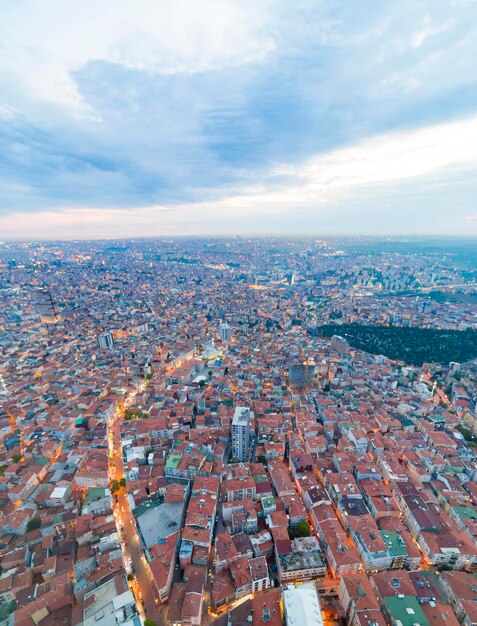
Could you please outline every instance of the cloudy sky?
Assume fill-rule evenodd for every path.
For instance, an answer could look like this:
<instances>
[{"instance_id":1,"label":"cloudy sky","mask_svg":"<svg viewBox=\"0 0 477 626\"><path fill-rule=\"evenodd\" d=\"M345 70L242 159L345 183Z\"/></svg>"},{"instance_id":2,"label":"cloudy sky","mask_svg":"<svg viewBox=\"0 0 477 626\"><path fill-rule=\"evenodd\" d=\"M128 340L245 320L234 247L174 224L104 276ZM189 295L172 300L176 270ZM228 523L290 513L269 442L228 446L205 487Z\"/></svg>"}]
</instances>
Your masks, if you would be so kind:
<instances>
[{"instance_id":1,"label":"cloudy sky","mask_svg":"<svg viewBox=\"0 0 477 626\"><path fill-rule=\"evenodd\" d=\"M155 235L252 233L317 234L448 234L477 235L477 1L469 0L213 0L1 0L0 5L0 238L113 237Z\"/></svg>"}]
</instances>

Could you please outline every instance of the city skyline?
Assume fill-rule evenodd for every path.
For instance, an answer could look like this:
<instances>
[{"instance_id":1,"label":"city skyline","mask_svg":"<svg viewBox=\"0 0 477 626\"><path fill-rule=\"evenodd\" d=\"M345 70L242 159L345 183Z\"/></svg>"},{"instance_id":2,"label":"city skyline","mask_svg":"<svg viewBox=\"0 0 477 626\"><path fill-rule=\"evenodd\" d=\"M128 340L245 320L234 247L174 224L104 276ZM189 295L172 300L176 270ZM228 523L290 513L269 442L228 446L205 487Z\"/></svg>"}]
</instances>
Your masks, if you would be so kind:
<instances>
[{"instance_id":1,"label":"city skyline","mask_svg":"<svg viewBox=\"0 0 477 626\"><path fill-rule=\"evenodd\" d=\"M477 235L477 72L473 60L477 55L477 4L461 0L419 4L405 0L397 5L335 3L266 1L258 4L247 1L143 2L131 10L126 2L79 3L29 2L3 4L1 14L0 107L0 239L81 239L187 235L269 234L274 235Z\"/></svg>"}]
</instances>

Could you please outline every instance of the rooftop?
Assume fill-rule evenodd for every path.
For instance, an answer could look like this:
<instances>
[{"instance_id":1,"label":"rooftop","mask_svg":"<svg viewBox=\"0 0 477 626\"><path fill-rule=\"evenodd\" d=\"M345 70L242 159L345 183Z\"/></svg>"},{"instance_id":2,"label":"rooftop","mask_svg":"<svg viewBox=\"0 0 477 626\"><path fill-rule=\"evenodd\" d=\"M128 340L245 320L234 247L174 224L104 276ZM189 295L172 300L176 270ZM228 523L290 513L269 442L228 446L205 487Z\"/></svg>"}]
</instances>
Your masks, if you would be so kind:
<instances>
[{"instance_id":1,"label":"rooftop","mask_svg":"<svg viewBox=\"0 0 477 626\"><path fill-rule=\"evenodd\" d=\"M283 589L283 594L284 608L287 624L291 626L323 626L323 622L319 600L315 585L312 583L305 583L298 586L293 585L289 585Z\"/></svg>"}]
</instances>

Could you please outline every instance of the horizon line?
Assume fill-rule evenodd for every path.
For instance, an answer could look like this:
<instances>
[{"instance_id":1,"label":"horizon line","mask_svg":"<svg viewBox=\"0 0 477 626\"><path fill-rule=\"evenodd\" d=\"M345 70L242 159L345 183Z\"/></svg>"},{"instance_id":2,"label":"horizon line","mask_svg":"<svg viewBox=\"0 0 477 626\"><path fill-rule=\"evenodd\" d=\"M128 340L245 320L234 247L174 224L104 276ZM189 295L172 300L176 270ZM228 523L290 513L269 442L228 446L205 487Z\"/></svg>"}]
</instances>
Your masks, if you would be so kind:
<instances>
[{"instance_id":1,"label":"horizon line","mask_svg":"<svg viewBox=\"0 0 477 626\"><path fill-rule=\"evenodd\" d=\"M450 239L473 240L477 239L477 234L448 234L443 233L437 234L408 233L396 234L350 234L322 233L305 234L249 233L244 234L230 233L218 233L186 234L182 235L174 234L113 237L53 237L49 238L41 237L37 239L29 237L25 238L4 237L0 239L0 245L7 243L19 243L92 242L127 241L161 240L166 239L270 239L281 239L285 240L296 239L312 239L316 238L331 239L384 239L397 240L405 238L416 239Z\"/></svg>"}]
</instances>

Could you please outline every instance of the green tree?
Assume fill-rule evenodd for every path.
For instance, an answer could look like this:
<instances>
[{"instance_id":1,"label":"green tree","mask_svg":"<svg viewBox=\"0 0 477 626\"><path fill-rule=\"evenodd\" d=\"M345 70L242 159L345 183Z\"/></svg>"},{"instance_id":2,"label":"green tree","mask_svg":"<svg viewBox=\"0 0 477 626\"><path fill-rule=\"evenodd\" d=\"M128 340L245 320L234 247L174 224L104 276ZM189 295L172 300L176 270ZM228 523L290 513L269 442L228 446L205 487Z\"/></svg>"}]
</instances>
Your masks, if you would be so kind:
<instances>
[{"instance_id":1,"label":"green tree","mask_svg":"<svg viewBox=\"0 0 477 626\"><path fill-rule=\"evenodd\" d=\"M477 447L477 439L476 437L470 429L461 424L456 425L456 430L461 433L467 443L472 447Z\"/></svg>"},{"instance_id":2,"label":"green tree","mask_svg":"<svg viewBox=\"0 0 477 626\"><path fill-rule=\"evenodd\" d=\"M257 462L264 464L266 464L266 457L263 455L259 455L257 458Z\"/></svg>"},{"instance_id":3,"label":"green tree","mask_svg":"<svg viewBox=\"0 0 477 626\"><path fill-rule=\"evenodd\" d=\"M23 456L19 453L14 453L16 454L13 454L11 458L12 458L13 463L18 463L21 461L22 457Z\"/></svg>"},{"instance_id":4,"label":"green tree","mask_svg":"<svg viewBox=\"0 0 477 626\"><path fill-rule=\"evenodd\" d=\"M447 363L451 361L463 362L473 359L477 354L477 330L469 329L462 331L443 329L390 326L371 326L356 324L330 324L316 328L320 336L331 337L335 334L343 335L352 347L375 354L383 354L389 358L420 366L425 362L440 363Z\"/></svg>"},{"instance_id":5,"label":"green tree","mask_svg":"<svg viewBox=\"0 0 477 626\"><path fill-rule=\"evenodd\" d=\"M152 619L148 618L146 618L144 622L144 626L156 626L156 624Z\"/></svg>"},{"instance_id":6,"label":"green tree","mask_svg":"<svg viewBox=\"0 0 477 626\"><path fill-rule=\"evenodd\" d=\"M28 522L27 526L27 530L28 532L40 528L41 524L41 520L38 518L33 518Z\"/></svg>"},{"instance_id":7,"label":"green tree","mask_svg":"<svg viewBox=\"0 0 477 626\"><path fill-rule=\"evenodd\" d=\"M126 478L124 477L122 477L119 482L120 487L126 487Z\"/></svg>"},{"instance_id":8,"label":"green tree","mask_svg":"<svg viewBox=\"0 0 477 626\"><path fill-rule=\"evenodd\" d=\"M110 488L112 494L113 494L119 491L120 487L119 481L115 479L111 481Z\"/></svg>"},{"instance_id":9,"label":"green tree","mask_svg":"<svg viewBox=\"0 0 477 626\"><path fill-rule=\"evenodd\" d=\"M291 528L289 533L292 538L301 537L309 537L310 535L310 527L307 521L300 521L297 526L293 528Z\"/></svg>"}]
</instances>

